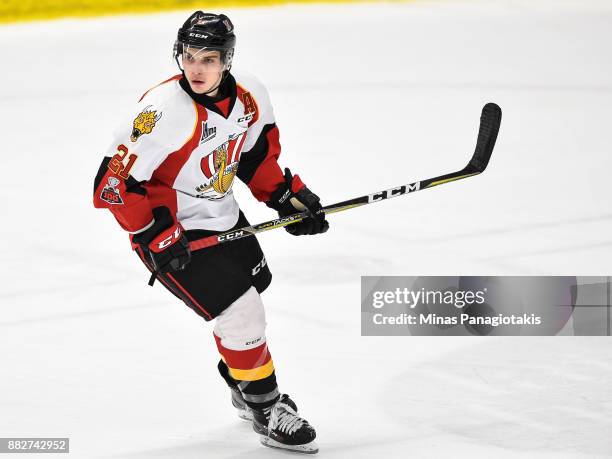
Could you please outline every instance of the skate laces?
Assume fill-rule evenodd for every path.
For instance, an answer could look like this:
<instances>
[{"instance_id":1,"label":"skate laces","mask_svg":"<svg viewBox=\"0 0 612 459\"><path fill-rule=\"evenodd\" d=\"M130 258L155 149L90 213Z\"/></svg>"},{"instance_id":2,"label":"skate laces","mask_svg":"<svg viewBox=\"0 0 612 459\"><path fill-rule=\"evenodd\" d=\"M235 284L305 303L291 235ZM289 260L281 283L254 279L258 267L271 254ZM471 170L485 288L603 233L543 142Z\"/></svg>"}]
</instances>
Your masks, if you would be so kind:
<instances>
[{"instance_id":1,"label":"skate laces","mask_svg":"<svg viewBox=\"0 0 612 459\"><path fill-rule=\"evenodd\" d=\"M294 412L291 407L283 403L281 403L274 407L271 413L270 422L270 429L278 428L281 431L287 434L291 434L302 427L305 421Z\"/></svg>"}]
</instances>

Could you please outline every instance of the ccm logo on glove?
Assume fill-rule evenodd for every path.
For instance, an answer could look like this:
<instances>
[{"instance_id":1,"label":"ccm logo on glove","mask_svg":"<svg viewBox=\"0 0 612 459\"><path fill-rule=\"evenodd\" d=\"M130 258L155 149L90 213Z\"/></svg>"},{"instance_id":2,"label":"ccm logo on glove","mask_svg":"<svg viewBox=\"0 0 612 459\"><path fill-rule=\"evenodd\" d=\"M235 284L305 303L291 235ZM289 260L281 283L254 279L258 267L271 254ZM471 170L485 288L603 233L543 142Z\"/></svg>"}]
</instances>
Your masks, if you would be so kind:
<instances>
[{"instance_id":1,"label":"ccm logo on glove","mask_svg":"<svg viewBox=\"0 0 612 459\"><path fill-rule=\"evenodd\" d=\"M160 252L169 246L173 244L179 240L181 233L181 227L177 225L172 233L168 236L164 238L165 234L167 231L159 235L150 245L151 250L156 252ZM160 238L164 239L159 240Z\"/></svg>"},{"instance_id":2,"label":"ccm logo on glove","mask_svg":"<svg viewBox=\"0 0 612 459\"><path fill-rule=\"evenodd\" d=\"M189 246L189 242L182 227L172 214L168 208L164 206L153 208L153 225L143 232L136 234L133 238L134 243L140 245L144 255L151 263L156 272L152 278L153 281L157 272L163 273L181 270L188 264L191 258L191 254Z\"/></svg>"}]
</instances>

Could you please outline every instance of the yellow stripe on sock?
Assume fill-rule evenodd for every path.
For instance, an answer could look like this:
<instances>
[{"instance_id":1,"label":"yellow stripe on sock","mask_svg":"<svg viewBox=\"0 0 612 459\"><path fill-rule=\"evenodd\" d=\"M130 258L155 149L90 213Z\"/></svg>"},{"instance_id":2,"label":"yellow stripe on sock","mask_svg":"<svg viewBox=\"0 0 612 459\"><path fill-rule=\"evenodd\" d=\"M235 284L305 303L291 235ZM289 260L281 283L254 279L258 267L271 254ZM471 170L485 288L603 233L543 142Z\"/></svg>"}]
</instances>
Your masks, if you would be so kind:
<instances>
[{"instance_id":1,"label":"yellow stripe on sock","mask_svg":"<svg viewBox=\"0 0 612 459\"><path fill-rule=\"evenodd\" d=\"M230 375L235 379L239 381L254 381L263 379L271 375L274 370L273 362L271 359L269 362L262 366L252 369L245 370L239 369L229 368Z\"/></svg>"}]
</instances>

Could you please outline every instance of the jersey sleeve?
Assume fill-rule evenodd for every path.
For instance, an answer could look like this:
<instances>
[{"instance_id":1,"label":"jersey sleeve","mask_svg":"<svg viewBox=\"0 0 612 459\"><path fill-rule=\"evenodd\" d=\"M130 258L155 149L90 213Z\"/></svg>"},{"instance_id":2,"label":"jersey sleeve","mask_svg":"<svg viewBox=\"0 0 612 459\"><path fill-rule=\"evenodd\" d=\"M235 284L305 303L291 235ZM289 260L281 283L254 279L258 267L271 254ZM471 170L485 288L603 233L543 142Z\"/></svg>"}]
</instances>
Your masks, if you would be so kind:
<instances>
[{"instance_id":1,"label":"jersey sleeve","mask_svg":"<svg viewBox=\"0 0 612 459\"><path fill-rule=\"evenodd\" d=\"M272 107L267 90L258 82L254 82L246 89L238 85L238 95L245 107L245 115L253 115L249 125L238 168L237 175L249 188L257 200L264 202L269 200L271 195L284 181L283 173L278 163L281 150L278 127L276 125Z\"/></svg>"},{"instance_id":2,"label":"jersey sleeve","mask_svg":"<svg viewBox=\"0 0 612 459\"><path fill-rule=\"evenodd\" d=\"M171 116L162 107L147 103L146 99L138 104L131 114L114 133L113 140L103 159L94 181L94 191L93 202L95 207L109 209L123 229L134 234L144 231L154 223L152 210L147 191L146 184L158 167L174 149L171 134L177 131ZM177 133L180 137L180 128Z\"/></svg>"}]
</instances>

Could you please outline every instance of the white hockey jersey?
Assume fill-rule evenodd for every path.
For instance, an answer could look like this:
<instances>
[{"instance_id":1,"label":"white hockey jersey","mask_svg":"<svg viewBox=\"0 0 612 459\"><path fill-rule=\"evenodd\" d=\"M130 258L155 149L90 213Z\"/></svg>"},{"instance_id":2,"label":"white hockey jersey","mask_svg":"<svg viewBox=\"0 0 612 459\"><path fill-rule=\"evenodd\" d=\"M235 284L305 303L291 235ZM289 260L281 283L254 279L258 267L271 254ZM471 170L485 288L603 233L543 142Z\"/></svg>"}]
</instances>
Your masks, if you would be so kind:
<instances>
[{"instance_id":1,"label":"white hockey jersey","mask_svg":"<svg viewBox=\"0 0 612 459\"><path fill-rule=\"evenodd\" d=\"M259 201L267 201L272 193L283 181L283 174L277 162L280 151L279 135L268 94L264 86L252 76L229 74L221 88L223 97L219 100L193 93L183 75L177 75L152 88L144 94L126 121L120 124L95 180L94 191L94 205L99 208L109 208L126 232L135 233L143 231L153 224L152 209L159 206L167 206L186 230L197 229L224 231L235 225L240 211L231 190L236 176L246 183Z\"/></svg>"}]
</instances>

